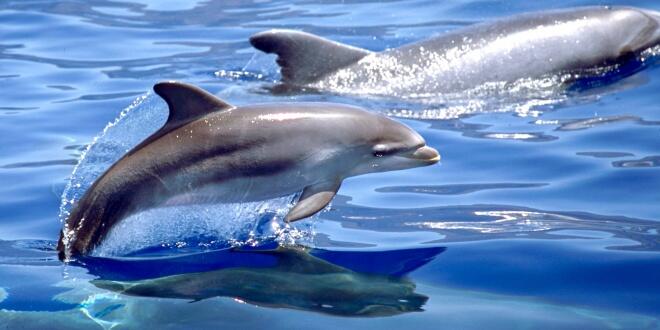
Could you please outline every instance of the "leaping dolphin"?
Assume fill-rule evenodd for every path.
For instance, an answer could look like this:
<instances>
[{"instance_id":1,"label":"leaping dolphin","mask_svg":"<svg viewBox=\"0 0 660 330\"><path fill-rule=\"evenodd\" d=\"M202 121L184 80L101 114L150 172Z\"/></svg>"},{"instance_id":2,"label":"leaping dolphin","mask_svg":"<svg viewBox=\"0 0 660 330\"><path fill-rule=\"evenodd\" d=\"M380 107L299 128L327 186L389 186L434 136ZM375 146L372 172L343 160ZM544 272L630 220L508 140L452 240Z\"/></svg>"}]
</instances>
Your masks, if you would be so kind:
<instances>
[{"instance_id":1,"label":"leaping dolphin","mask_svg":"<svg viewBox=\"0 0 660 330\"><path fill-rule=\"evenodd\" d=\"M613 72L625 76L643 68L646 60L653 52L646 51L660 44L660 13L636 8L583 7L523 14L471 26L429 39L380 52L374 52L328 40L308 33L289 30L273 30L257 33L250 38L250 43L262 52L278 54L277 62L281 68L282 82L286 85L353 94L369 94L410 97L464 91L489 83L509 83L529 78L534 79L557 75L562 77L560 83L603 76Z\"/></svg>"},{"instance_id":2,"label":"leaping dolphin","mask_svg":"<svg viewBox=\"0 0 660 330\"><path fill-rule=\"evenodd\" d=\"M168 103L169 117L163 127L131 150L99 177L74 206L61 232L58 247L60 259L87 254L99 243L116 223L132 214L151 208L173 205L259 201L303 191L298 201L285 217L285 221L294 221L308 217L323 209L334 197L343 179L361 174L410 168L435 164L439 159L438 151L425 145L425 140L409 127L386 117L355 107L329 103L290 103L254 105L235 107L194 86L177 82L164 82L154 85L154 91Z\"/></svg>"}]
</instances>

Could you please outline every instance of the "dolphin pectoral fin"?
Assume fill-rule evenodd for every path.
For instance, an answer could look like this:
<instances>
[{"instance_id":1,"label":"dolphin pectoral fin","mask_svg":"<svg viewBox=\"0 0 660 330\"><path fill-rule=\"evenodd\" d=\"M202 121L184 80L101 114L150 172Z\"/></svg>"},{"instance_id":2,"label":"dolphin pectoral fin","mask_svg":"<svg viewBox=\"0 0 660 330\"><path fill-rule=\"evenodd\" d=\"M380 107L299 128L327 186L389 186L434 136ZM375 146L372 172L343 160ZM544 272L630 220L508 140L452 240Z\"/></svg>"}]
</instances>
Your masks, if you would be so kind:
<instances>
[{"instance_id":1,"label":"dolphin pectoral fin","mask_svg":"<svg viewBox=\"0 0 660 330\"><path fill-rule=\"evenodd\" d=\"M250 39L250 43L256 48L266 53L274 53L278 55L277 63L281 68L282 80L286 83L302 85L313 82L332 72L356 62L372 52L367 50L339 43L308 33L290 30L270 30L255 34Z\"/></svg>"},{"instance_id":2,"label":"dolphin pectoral fin","mask_svg":"<svg viewBox=\"0 0 660 330\"><path fill-rule=\"evenodd\" d=\"M285 222L293 222L310 216L318 212L328 205L335 195L341 184L341 180L333 181L324 182L310 186L308 186L304 189L302 194L295 206L289 211L285 218Z\"/></svg>"}]
</instances>

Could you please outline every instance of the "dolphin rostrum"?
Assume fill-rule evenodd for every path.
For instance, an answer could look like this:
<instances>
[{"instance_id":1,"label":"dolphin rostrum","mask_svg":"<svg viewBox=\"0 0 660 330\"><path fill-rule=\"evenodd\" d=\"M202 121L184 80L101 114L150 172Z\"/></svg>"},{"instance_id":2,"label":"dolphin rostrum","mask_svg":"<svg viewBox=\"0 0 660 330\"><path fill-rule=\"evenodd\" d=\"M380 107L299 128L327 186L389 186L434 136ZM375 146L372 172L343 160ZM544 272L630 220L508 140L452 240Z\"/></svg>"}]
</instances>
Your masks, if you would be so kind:
<instances>
[{"instance_id":1,"label":"dolphin rostrum","mask_svg":"<svg viewBox=\"0 0 660 330\"><path fill-rule=\"evenodd\" d=\"M562 77L561 83L601 77L612 72L625 76L643 68L646 58L653 54L652 48L660 44L660 13L636 8L583 7L523 14L471 26L425 40L380 52L375 52L346 45L303 32L288 30L273 30L257 33L250 38L250 44L263 52L277 54L283 83L287 86L301 87L345 93L412 97L464 91L489 83L509 83L558 75ZM638 63L622 71L621 64Z\"/></svg>"},{"instance_id":2,"label":"dolphin rostrum","mask_svg":"<svg viewBox=\"0 0 660 330\"><path fill-rule=\"evenodd\" d=\"M169 108L169 116L164 126L130 151L100 176L73 207L61 233L58 248L60 258L88 254L121 219L150 208L176 205L257 201L302 192L300 198L286 216L284 221L296 221L310 216L321 210L332 200L344 178L361 174L418 167L437 163L440 156L436 150L427 146L420 135L401 123L356 107L329 103L288 103L253 105L237 107L228 104L198 87L178 82L165 82L154 85L154 91L165 100Z\"/></svg>"}]
</instances>

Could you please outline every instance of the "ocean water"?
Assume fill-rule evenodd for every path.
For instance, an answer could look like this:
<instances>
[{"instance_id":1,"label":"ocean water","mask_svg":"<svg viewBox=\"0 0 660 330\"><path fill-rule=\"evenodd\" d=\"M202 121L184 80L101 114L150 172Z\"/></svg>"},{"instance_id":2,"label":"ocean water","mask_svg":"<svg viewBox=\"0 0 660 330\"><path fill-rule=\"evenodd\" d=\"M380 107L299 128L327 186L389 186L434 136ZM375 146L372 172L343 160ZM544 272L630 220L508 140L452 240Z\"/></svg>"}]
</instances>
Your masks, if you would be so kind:
<instances>
[{"instance_id":1,"label":"ocean water","mask_svg":"<svg viewBox=\"0 0 660 330\"><path fill-rule=\"evenodd\" d=\"M654 64L629 77L584 90L535 94L516 87L500 94L480 93L423 102L322 93L280 93L271 89L280 80L274 57L253 50L247 40L250 35L271 28L299 29L367 49L382 50L496 18L534 10L604 4L594 1L531 2L527 1L145 1L0 1L0 288L0 327L33 329L70 328L271 328L450 329L491 328L660 329L660 66ZM149 90L161 80L179 80L197 84L235 105L275 101L334 101L354 104L395 117L418 131L443 156L440 165L347 178L329 209L290 228L279 221L295 195L258 203L155 210L125 220L90 258L65 265L59 262L53 249L71 200L77 198L106 167L163 123L167 106ZM627 5L660 10L660 4L653 1L616 1L607 5Z\"/></svg>"}]
</instances>

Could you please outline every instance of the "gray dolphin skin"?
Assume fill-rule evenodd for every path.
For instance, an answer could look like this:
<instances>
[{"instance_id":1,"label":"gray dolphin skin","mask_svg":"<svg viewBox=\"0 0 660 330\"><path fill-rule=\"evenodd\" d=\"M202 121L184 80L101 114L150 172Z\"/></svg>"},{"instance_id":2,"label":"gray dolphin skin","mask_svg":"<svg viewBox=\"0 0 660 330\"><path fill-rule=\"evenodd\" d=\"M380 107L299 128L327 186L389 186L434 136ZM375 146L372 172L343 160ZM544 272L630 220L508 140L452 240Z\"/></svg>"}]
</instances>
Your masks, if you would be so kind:
<instances>
[{"instance_id":1,"label":"gray dolphin skin","mask_svg":"<svg viewBox=\"0 0 660 330\"><path fill-rule=\"evenodd\" d=\"M270 30L251 36L250 43L262 52L278 54L277 62L281 68L282 82L286 85L353 94L368 94L413 97L417 95L460 92L493 82L516 82L522 79L539 78L551 75L567 75L567 82L587 77L596 77L609 70L616 70L619 64L632 60L644 61L645 52L660 44L660 16L658 12L634 8L583 7L523 14L462 28L436 37L380 52L374 52L338 43L307 33L288 30Z\"/></svg>"},{"instance_id":2,"label":"gray dolphin skin","mask_svg":"<svg viewBox=\"0 0 660 330\"><path fill-rule=\"evenodd\" d=\"M332 200L344 178L368 173L404 169L434 164L440 161L438 151L425 145L425 140L412 129L392 119L355 107L329 103L287 103L254 105L234 107L198 87L178 82L165 82L154 85L154 91L168 103L169 117L163 127L131 150L99 177L74 206L62 230L58 245L59 257L64 260L71 256L88 254L121 219L150 208L191 204L259 201L303 191L298 201L285 217L285 221L294 221L308 217L323 209Z\"/></svg>"}]
</instances>

